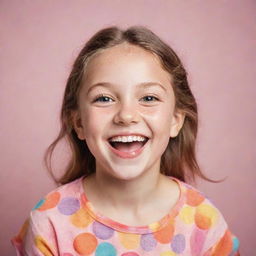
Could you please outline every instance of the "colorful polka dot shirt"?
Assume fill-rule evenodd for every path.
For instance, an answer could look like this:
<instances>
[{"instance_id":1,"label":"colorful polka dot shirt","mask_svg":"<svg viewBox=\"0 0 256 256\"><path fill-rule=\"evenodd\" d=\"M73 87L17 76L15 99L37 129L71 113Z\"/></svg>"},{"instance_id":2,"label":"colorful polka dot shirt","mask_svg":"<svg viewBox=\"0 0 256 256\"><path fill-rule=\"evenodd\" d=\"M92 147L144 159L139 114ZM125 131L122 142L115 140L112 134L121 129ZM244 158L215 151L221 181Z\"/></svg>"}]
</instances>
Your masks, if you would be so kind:
<instances>
[{"instance_id":1,"label":"colorful polka dot shirt","mask_svg":"<svg viewBox=\"0 0 256 256\"><path fill-rule=\"evenodd\" d=\"M12 243L16 249L17 255L72 256L80 255L105 256L173 256L177 255L198 256L207 256L211 255L222 256L238 256L239 241L230 231L222 215L209 199L206 198L203 194L193 187L173 177L170 177L179 184L180 191L180 195L179 199L168 215L164 216L160 221L151 224L147 226L128 226L112 220L96 212L92 205L85 195L83 187L83 177L65 185L61 186L49 194L36 205L32 211L29 219L23 226L18 236L12 239Z\"/></svg>"}]
</instances>

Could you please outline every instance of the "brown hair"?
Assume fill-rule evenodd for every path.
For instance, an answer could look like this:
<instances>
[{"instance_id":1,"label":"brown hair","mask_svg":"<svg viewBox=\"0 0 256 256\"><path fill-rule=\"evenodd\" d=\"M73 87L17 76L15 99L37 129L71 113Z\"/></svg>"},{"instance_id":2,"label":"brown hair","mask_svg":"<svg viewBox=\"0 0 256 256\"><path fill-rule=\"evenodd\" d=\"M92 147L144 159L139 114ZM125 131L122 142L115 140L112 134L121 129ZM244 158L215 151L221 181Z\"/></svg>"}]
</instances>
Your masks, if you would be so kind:
<instances>
[{"instance_id":1,"label":"brown hair","mask_svg":"<svg viewBox=\"0 0 256 256\"><path fill-rule=\"evenodd\" d=\"M197 104L188 84L186 71L174 50L165 43L149 29L139 26L135 26L123 31L117 27L110 27L101 30L97 33L85 44L75 61L71 72L68 78L64 95L61 112L61 128L58 136L48 148L45 154L45 161L47 168L55 181L60 184L64 184L72 181L84 175L88 175L95 172L95 158L91 153L85 141L81 141L77 136L72 124L71 113L78 109L78 98L81 87L86 65L91 57L103 50L125 42L138 46L158 56L162 64L163 68L171 74L174 93L176 100L176 108L182 110L185 114L184 124L179 133L175 138L170 139L169 143L161 158L160 172L166 175L173 176L183 181L191 180L195 182L195 175L211 182L217 182L206 177L201 171L197 162L195 154L195 146L198 124ZM67 139L71 149L71 157L66 167L64 175L58 179L54 176L51 164L53 152L56 146L62 139Z\"/></svg>"}]
</instances>

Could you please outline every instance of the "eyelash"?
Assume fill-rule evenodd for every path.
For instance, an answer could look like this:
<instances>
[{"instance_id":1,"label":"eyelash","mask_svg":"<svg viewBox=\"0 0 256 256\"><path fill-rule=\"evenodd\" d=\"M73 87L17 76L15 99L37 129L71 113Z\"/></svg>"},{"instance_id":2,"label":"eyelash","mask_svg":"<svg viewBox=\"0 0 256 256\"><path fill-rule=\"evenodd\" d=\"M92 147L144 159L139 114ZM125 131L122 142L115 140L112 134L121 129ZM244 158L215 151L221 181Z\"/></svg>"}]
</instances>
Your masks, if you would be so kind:
<instances>
[{"instance_id":1,"label":"eyelash","mask_svg":"<svg viewBox=\"0 0 256 256\"><path fill-rule=\"evenodd\" d=\"M159 101L159 99L155 96L151 95L147 95L142 98L144 98L149 97L155 99L152 101Z\"/></svg>"},{"instance_id":2,"label":"eyelash","mask_svg":"<svg viewBox=\"0 0 256 256\"><path fill-rule=\"evenodd\" d=\"M104 95L100 95L102 96L96 97L96 99L92 102L110 102L108 101L102 101L102 99L106 99L107 98L112 100L113 102L113 99L108 96ZM147 95L145 96L141 99L146 98L150 98L148 97L155 99L152 101L159 101L159 99L155 96L151 95ZM150 101L145 101L148 102L152 102Z\"/></svg>"},{"instance_id":3,"label":"eyelash","mask_svg":"<svg viewBox=\"0 0 256 256\"><path fill-rule=\"evenodd\" d=\"M105 102L107 101L102 101L99 99L107 99L105 98L112 99L110 97L103 95L100 96L95 98L93 102Z\"/></svg>"}]
</instances>

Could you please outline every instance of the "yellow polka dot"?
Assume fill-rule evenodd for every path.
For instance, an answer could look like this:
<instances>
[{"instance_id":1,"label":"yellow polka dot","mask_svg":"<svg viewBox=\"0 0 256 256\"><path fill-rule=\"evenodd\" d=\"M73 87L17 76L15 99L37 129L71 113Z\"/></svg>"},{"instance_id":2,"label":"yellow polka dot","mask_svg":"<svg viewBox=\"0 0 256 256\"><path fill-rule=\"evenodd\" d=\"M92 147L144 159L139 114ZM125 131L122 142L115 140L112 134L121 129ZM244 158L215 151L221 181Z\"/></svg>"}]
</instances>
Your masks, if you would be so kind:
<instances>
[{"instance_id":1,"label":"yellow polka dot","mask_svg":"<svg viewBox=\"0 0 256 256\"><path fill-rule=\"evenodd\" d=\"M151 223L149 226L149 228L153 231L154 231L159 228L160 224L159 222L153 222L155 223Z\"/></svg>"},{"instance_id":2,"label":"yellow polka dot","mask_svg":"<svg viewBox=\"0 0 256 256\"><path fill-rule=\"evenodd\" d=\"M77 212L70 216L70 220L73 225L80 228L84 228L88 226L93 220L92 218L84 208L80 208Z\"/></svg>"},{"instance_id":3,"label":"yellow polka dot","mask_svg":"<svg viewBox=\"0 0 256 256\"><path fill-rule=\"evenodd\" d=\"M39 250L44 256L53 256L54 254L50 247L44 239L40 236L36 236L34 241L36 246Z\"/></svg>"},{"instance_id":4,"label":"yellow polka dot","mask_svg":"<svg viewBox=\"0 0 256 256\"><path fill-rule=\"evenodd\" d=\"M120 242L124 248L129 249L136 249L139 245L140 235L136 234L123 233L119 232L119 234L118 234Z\"/></svg>"},{"instance_id":5,"label":"yellow polka dot","mask_svg":"<svg viewBox=\"0 0 256 256\"><path fill-rule=\"evenodd\" d=\"M212 227L213 226L215 226L218 219L218 213L216 209L212 206L208 204L200 204L196 209L195 218L195 222L198 227L202 229L208 229Z\"/></svg>"},{"instance_id":6,"label":"yellow polka dot","mask_svg":"<svg viewBox=\"0 0 256 256\"><path fill-rule=\"evenodd\" d=\"M182 221L186 224L192 224L194 222L195 208L190 206L185 206L185 208L184 206L180 212L179 216Z\"/></svg>"},{"instance_id":7,"label":"yellow polka dot","mask_svg":"<svg viewBox=\"0 0 256 256\"><path fill-rule=\"evenodd\" d=\"M162 256L175 256L176 254L175 253L170 251L165 251L167 252L163 252L159 255Z\"/></svg>"}]
</instances>

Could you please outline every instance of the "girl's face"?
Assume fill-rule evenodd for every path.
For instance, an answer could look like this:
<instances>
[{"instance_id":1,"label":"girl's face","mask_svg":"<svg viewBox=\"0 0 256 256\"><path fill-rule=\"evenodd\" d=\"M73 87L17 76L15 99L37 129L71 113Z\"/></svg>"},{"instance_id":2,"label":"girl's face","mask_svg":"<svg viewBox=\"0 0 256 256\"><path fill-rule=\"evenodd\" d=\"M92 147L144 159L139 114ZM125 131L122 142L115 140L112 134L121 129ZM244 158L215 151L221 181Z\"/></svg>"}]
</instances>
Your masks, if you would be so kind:
<instances>
[{"instance_id":1,"label":"girl's face","mask_svg":"<svg viewBox=\"0 0 256 256\"><path fill-rule=\"evenodd\" d=\"M184 114L179 111L175 111L175 102L174 93L171 84L171 78L169 73L163 69L157 57L141 48L127 43L124 43L117 46L107 49L96 55L90 60L87 66L83 85L80 92L79 99L79 110L73 115L74 127L80 139L85 140L91 152L94 156L96 160L96 172L100 172L122 180L130 180L135 178L150 171L159 172L161 157L168 144L170 137L175 137L182 126L184 118Z\"/></svg>"}]
</instances>

